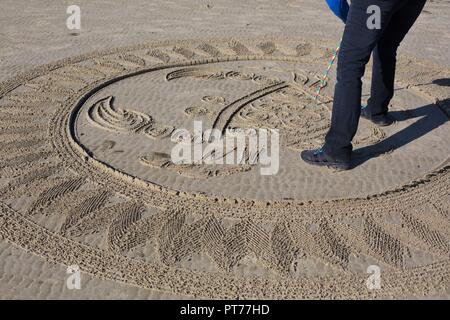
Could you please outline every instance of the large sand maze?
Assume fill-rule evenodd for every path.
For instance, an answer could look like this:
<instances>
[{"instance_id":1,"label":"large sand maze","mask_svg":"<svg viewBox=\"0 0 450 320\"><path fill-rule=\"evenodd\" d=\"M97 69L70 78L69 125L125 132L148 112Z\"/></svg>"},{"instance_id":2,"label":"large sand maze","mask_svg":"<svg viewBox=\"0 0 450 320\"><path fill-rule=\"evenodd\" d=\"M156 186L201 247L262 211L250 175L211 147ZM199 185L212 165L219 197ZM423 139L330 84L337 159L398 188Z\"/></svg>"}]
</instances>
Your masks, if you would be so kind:
<instances>
[{"instance_id":1,"label":"large sand maze","mask_svg":"<svg viewBox=\"0 0 450 320\"><path fill-rule=\"evenodd\" d=\"M399 58L399 74L396 93L391 109L397 121L393 127L380 129L363 119L355 141L354 170L337 173L305 166L298 158L299 149L320 146L329 125L333 83L329 83L317 102L312 96L332 44L297 39L252 39L238 38L153 43L87 54L46 65L2 83L0 90L0 130L2 154L0 160L0 237L49 261L65 265L76 264L93 276L179 295L213 298L342 298L418 296L446 292L450 276L450 224L449 101L448 90L432 80L450 78L450 70L403 56ZM173 165L170 160L170 133L179 128L191 129L194 119L222 131L228 128L272 128L280 130L280 172L274 176L261 176L256 166ZM368 290L365 284L368 265L379 265L382 271L383 290Z\"/></svg>"}]
</instances>

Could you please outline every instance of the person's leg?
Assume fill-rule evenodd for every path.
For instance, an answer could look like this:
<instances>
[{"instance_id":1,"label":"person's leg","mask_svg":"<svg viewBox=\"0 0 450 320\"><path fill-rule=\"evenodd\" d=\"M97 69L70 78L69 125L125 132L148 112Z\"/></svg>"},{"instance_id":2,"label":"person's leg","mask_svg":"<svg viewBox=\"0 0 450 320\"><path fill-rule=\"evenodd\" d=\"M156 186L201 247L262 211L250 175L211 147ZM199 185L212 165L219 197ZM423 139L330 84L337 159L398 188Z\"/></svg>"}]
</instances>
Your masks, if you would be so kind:
<instances>
[{"instance_id":1,"label":"person's leg","mask_svg":"<svg viewBox=\"0 0 450 320\"><path fill-rule=\"evenodd\" d=\"M394 14L389 24L383 34L377 45L373 51L373 65L372 72L371 95L365 111L369 117L374 118L385 115L388 111L388 107L394 93L394 86L397 49L404 38L419 16L427 0L410 0Z\"/></svg>"},{"instance_id":2,"label":"person's leg","mask_svg":"<svg viewBox=\"0 0 450 320\"><path fill-rule=\"evenodd\" d=\"M349 161L352 149L351 142L357 130L361 109L361 98L362 84L361 79L364 74L366 65L374 48L391 20L392 15L396 12L398 8L408 0L352 0L338 58L337 75L332 113L331 126L329 131L325 139L325 144L322 151L340 161ZM369 6L376 5L381 9L381 29L369 29L366 24L369 17L367 11Z\"/></svg>"}]
</instances>

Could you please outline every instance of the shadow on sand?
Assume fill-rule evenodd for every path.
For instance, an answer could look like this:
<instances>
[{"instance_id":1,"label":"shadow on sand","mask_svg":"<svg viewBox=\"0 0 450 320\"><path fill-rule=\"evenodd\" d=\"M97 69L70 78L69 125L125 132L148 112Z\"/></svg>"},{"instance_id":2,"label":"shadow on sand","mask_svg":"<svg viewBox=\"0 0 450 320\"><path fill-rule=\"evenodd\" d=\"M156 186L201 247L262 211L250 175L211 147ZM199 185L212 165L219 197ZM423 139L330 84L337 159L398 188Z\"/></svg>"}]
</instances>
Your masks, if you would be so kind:
<instances>
[{"instance_id":1,"label":"shadow on sand","mask_svg":"<svg viewBox=\"0 0 450 320\"><path fill-rule=\"evenodd\" d=\"M394 111L390 113L397 122L405 121L405 120L417 118L418 120L409 126L379 142L373 145L367 146L354 150L352 157L352 168L359 166L370 159L395 150L404 146L423 136L446 123L449 119L445 113L435 104L430 104L415 109L403 111ZM440 102L445 105L450 104L450 99L446 99ZM447 81L450 79L442 79Z\"/></svg>"}]
</instances>

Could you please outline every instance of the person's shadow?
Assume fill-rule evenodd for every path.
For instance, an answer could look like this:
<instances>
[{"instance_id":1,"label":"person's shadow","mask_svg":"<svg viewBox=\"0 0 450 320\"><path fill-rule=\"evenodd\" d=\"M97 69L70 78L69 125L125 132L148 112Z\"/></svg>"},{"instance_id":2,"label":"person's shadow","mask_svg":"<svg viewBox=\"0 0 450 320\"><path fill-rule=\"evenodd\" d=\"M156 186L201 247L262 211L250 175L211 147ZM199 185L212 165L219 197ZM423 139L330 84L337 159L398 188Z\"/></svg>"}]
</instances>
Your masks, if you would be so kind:
<instances>
[{"instance_id":1,"label":"person's shadow","mask_svg":"<svg viewBox=\"0 0 450 320\"><path fill-rule=\"evenodd\" d=\"M442 78L440 79L436 79L432 81L432 84L435 84L441 86L449 87L450 85L450 78Z\"/></svg>"},{"instance_id":2,"label":"person's shadow","mask_svg":"<svg viewBox=\"0 0 450 320\"><path fill-rule=\"evenodd\" d=\"M418 118L418 120L409 126L379 142L375 144L354 150L352 157L352 168L359 166L370 159L395 150L423 136L449 121L449 117L435 104L429 104L415 109L403 111L394 111L390 113L397 122L404 121L408 119ZM450 105L450 99L446 99L439 102L441 105L448 106Z\"/></svg>"}]
</instances>

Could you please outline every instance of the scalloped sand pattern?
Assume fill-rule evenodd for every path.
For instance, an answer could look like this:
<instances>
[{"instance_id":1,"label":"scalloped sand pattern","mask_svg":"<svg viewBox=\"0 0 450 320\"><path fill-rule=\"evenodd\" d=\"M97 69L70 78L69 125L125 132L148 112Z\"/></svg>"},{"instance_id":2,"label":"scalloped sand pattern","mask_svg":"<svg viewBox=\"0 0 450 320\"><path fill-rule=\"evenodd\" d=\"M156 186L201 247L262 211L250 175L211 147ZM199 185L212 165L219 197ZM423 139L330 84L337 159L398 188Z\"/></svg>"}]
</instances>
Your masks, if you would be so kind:
<instances>
[{"instance_id":1,"label":"scalloped sand pattern","mask_svg":"<svg viewBox=\"0 0 450 320\"><path fill-rule=\"evenodd\" d=\"M376 165L386 157L407 157L406 148L435 156L404 183L363 189L363 195L347 197L331 196L325 191L316 200L300 192L286 197L266 198L266 193L244 193L247 175L256 175L254 170L238 170L224 175L188 168L192 174L188 178L166 164L164 156L145 158L151 165L143 165L139 158L122 149L120 139L148 141L162 148L167 145L167 137L145 136L155 122L159 133L180 126L179 119L189 122L194 117L209 117L210 124L222 130L230 126L267 126L306 134L306 138L285 143L284 150L292 152L320 141L329 112L331 84L316 109L309 110L308 88L323 65L329 44L301 39L266 39L211 39L207 41L170 41L95 52L45 65L3 83L0 88L0 132L3 152L0 157L0 237L48 261L64 265L75 264L92 276L177 295L211 298L382 298L426 295L446 292L450 276L450 225L449 216L450 164L448 160L448 92L433 83L433 79L450 77L450 69L400 56L398 85L403 88L393 106L399 117L428 117L434 127L423 133L423 139L393 138L406 129L400 123L387 133L369 129L360 139L360 166ZM88 111L95 101L109 97L108 90L120 92L123 82L159 76L164 85L179 85L173 90L183 90L184 81L201 82L211 93L198 92L198 105L176 105L178 115L171 123L164 118L164 103L142 105L143 97L134 96L123 105ZM383 290L368 290L366 268L373 263L382 268ZM184 190L182 181L199 181L203 179L217 185L214 179L220 179L224 194L209 188ZM288 66L299 75L277 80L269 70ZM133 173L134 165L159 175L158 182ZM132 166L119 161L120 169L104 155L131 158ZM282 192L266 180L260 187L279 196ZM410 101L426 104L418 111L408 110ZM315 180L326 179L332 172L320 170ZM244 177L238 189L230 187L236 177ZM211 114L186 107L215 108ZM383 144L384 139L399 143L402 148ZM166 94L147 89L159 99ZM296 172L314 172L313 168L305 167ZM268 107L273 117L263 118ZM407 159L402 165L413 165L415 161ZM292 113L282 114L284 104ZM417 118L412 124L423 130ZM246 95L238 90L253 88ZM444 152L431 153L440 146ZM235 98L227 96L235 89ZM29 114L40 114L34 120ZM308 185L308 179L297 183ZM296 103L296 97L305 103Z\"/></svg>"}]
</instances>

